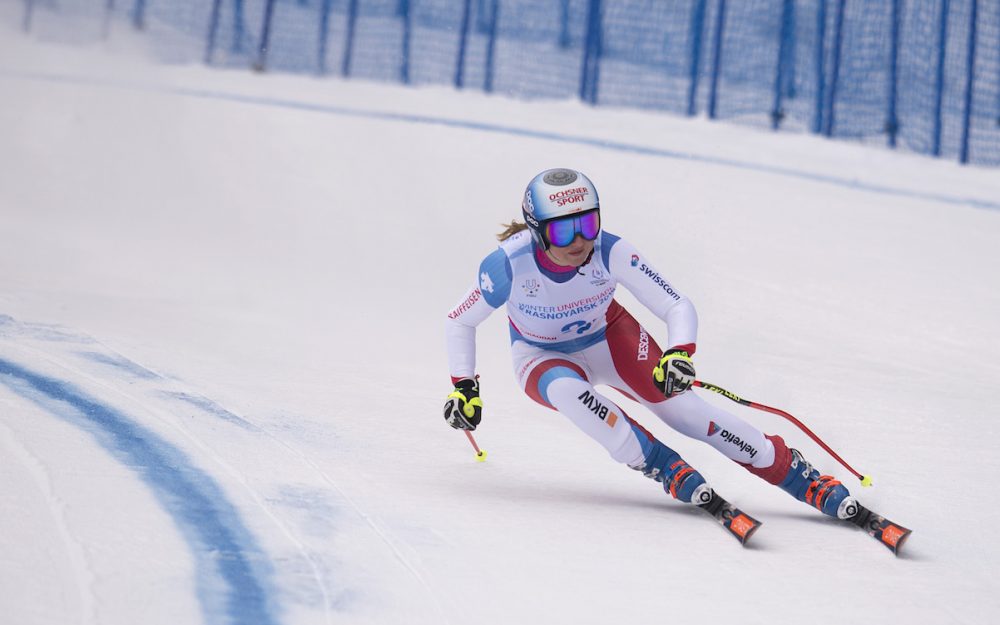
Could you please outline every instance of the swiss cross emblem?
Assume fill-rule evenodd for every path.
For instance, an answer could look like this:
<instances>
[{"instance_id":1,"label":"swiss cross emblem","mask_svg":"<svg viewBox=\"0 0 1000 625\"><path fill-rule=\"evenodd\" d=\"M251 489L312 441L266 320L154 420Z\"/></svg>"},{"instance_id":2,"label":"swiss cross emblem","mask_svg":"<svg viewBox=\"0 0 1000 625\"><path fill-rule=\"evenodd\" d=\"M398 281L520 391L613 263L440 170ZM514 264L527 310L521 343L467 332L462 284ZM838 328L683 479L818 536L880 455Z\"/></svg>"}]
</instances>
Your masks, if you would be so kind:
<instances>
[{"instance_id":1,"label":"swiss cross emblem","mask_svg":"<svg viewBox=\"0 0 1000 625\"><path fill-rule=\"evenodd\" d=\"M487 272L481 272L480 280L481 290L491 293L494 291L494 286L490 277Z\"/></svg>"}]
</instances>

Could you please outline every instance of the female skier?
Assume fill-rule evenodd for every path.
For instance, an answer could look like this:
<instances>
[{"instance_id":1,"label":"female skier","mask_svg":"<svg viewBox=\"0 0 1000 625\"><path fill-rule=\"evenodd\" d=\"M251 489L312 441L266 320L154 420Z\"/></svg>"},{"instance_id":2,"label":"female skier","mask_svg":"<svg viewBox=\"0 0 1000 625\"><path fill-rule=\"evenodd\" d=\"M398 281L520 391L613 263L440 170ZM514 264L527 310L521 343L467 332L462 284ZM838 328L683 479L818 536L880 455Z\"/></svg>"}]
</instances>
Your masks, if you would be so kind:
<instances>
[{"instance_id":1,"label":"female skier","mask_svg":"<svg viewBox=\"0 0 1000 625\"><path fill-rule=\"evenodd\" d=\"M447 350L454 389L444 406L444 417L453 428L474 430L481 421L483 407L475 364L475 327L506 303L515 375L526 394L541 405L557 410L607 450L613 459L663 484L664 489L678 500L706 507L716 497L703 477L593 385L609 385L647 408L676 431L706 443L756 475L828 515L849 520L862 509L844 486L832 477L820 474L779 436L765 434L733 414L708 404L689 390L696 378L692 359L696 346L697 318L694 306L631 243L601 229L599 197L593 183L582 173L569 169L551 169L536 175L527 186L522 203L523 224L513 222L498 238L502 244L480 263L477 281L447 315ZM666 324L669 348L662 352L647 331L613 298L619 282Z\"/></svg>"}]
</instances>

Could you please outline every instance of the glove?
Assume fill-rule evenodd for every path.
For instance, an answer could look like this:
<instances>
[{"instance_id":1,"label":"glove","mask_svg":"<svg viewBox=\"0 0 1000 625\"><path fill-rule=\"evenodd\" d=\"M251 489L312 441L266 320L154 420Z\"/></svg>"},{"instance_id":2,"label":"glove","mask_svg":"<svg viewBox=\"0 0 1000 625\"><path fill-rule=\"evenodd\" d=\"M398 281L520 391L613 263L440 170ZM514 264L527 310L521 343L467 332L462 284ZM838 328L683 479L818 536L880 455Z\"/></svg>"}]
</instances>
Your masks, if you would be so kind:
<instances>
[{"instance_id":1,"label":"glove","mask_svg":"<svg viewBox=\"0 0 1000 625\"><path fill-rule=\"evenodd\" d=\"M477 379L471 378L464 378L455 383L455 389L449 396L444 408L444 418L454 429L475 430L482 418L482 402L479 396L479 384Z\"/></svg>"},{"instance_id":2,"label":"glove","mask_svg":"<svg viewBox=\"0 0 1000 625\"><path fill-rule=\"evenodd\" d=\"M676 349L668 349L662 355L657 366L653 370L653 380L657 388L668 398L678 395L688 390L695 380L696 373L693 363L687 351Z\"/></svg>"}]
</instances>

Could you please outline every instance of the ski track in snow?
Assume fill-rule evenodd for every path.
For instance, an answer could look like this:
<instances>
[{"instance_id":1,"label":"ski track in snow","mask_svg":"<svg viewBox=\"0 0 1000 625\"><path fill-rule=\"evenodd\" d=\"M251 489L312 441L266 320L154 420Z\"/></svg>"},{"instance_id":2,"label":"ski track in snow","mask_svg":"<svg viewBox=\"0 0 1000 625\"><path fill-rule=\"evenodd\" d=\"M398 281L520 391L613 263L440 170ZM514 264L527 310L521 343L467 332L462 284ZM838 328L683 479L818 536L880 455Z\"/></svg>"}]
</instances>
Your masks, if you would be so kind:
<instances>
[{"instance_id":1,"label":"ski track in snow","mask_svg":"<svg viewBox=\"0 0 1000 625\"><path fill-rule=\"evenodd\" d=\"M89 431L108 452L133 469L151 489L183 534L198 564L198 593L206 621L215 622L222 616L228 622L276 623L273 593L266 559L242 521L239 514L212 476L199 470L184 452L108 402L113 394L128 400L147 413L167 422L158 409L68 364L62 358L16 342L14 347L24 355L23 361L35 363L41 361L65 371L66 377L55 378L6 357L0 357L0 380L14 393L32 401L50 413ZM47 327L15 324L8 317L3 326L25 328L36 337L63 342L78 339L73 334ZM146 378L152 378L153 374L116 355L85 352L86 359L120 367ZM208 457L227 468L219 457L183 429L182 434L205 451ZM100 386L103 392L97 398L78 388L79 380ZM220 595L213 586L220 581L227 590ZM91 345L95 342L85 337L80 342ZM229 476L240 479L230 468ZM259 495L251 493L261 506Z\"/></svg>"},{"instance_id":2,"label":"ski track in snow","mask_svg":"<svg viewBox=\"0 0 1000 625\"><path fill-rule=\"evenodd\" d=\"M37 373L6 358L0 358L0 372L7 387L15 393L34 402L52 414L88 429L105 449L124 463L135 466L140 478L149 485L186 538L198 564L198 591L206 620L215 620L221 613L231 622L275 623L268 592L269 580L252 561L259 551L230 503L212 478L196 469L183 452L124 414L81 391L69 382ZM221 601L211 588L213 577L227 588Z\"/></svg>"},{"instance_id":3,"label":"ski track in snow","mask_svg":"<svg viewBox=\"0 0 1000 625\"><path fill-rule=\"evenodd\" d=\"M207 413L243 428L265 436L306 465L324 482L339 495L385 544L399 563L423 587L434 602L442 622L451 623L438 598L437 593L420 570L403 552L398 540L383 525L366 513L346 491L303 452L262 427L226 409L210 399L183 391L161 390L160 394L192 405ZM262 497L251 487L237 470L223 460L221 455L183 426L174 425L183 431L184 436L193 441L247 490L267 516L278 525L289 539L294 542L313 569L317 586L321 589L327 609L327 623L329 619L331 599L314 558L308 554L303 544L291 531L265 504ZM112 357L102 354L95 358L95 353L86 353L90 359L119 368L144 378L150 377L164 379L160 375L152 372L120 355ZM138 403L142 401L127 394L121 393ZM153 413L153 408L146 406Z\"/></svg>"},{"instance_id":4,"label":"ski track in snow","mask_svg":"<svg viewBox=\"0 0 1000 625\"><path fill-rule=\"evenodd\" d=\"M63 501L57 496L45 464L18 440L13 430L0 421L0 447L29 471L39 492L41 492L51 517L57 529L64 553L74 573L73 577L76 582L76 589L80 602L79 623L98 623L98 610L94 588L94 574L86 554L86 549L74 536L66 516L66 507ZM0 359L0 376L2 373L2 359Z\"/></svg>"},{"instance_id":5,"label":"ski track in snow","mask_svg":"<svg viewBox=\"0 0 1000 625\"><path fill-rule=\"evenodd\" d=\"M100 442L112 453L134 459L150 456L142 447L149 445L158 449L151 454L161 458L142 477L162 499L169 496L183 502L183 493L199 491L194 483L175 474L179 471L169 460L184 457L184 453L115 409L77 389L69 380L78 380L102 389L101 398L117 397L173 429L200 451L198 457L210 460L231 480L239 485L258 509L283 535L307 563L322 601L323 621L330 624L336 601L324 578L318 556L313 553L263 494L253 487L243 473L169 411L139 394L192 406L206 414L267 439L306 466L356 513L432 600L441 622L452 623L437 593L419 567L406 556L398 538L365 511L309 456L277 435L201 395L181 389L183 384L136 363L91 338L54 326L19 322L6 315L0 315L0 341L14 334L14 342L5 346L21 352L26 362L44 362L66 372L66 380L45 376L0 354L0 379L9 389L43 407L51 414L67 420L78 420L49 405L54 401L68 403L91 424L104 421L101 425L116 443ZM204 577L213 564L203 554L214 552L236 557L238 561L251 554L262 560L266 557L243 526L233 504L225 500L210 474L200 472L192 462L183 462L181 471L194 473L204 489L220 492L211 500L227 510L228 521L198 513L199 505L179 510L164 506L189 538L190 548L200 562L202 586L199 590L207 622L215 622L220 610ZM251 571L252 566L240 566L217 572L230 589L223 614L231 622L278 623L277 611L264 607L277 601L267 577ZM5 441L37 476L42 492L46 495L80 579L91 580L81 585L80 592L86 614L96 614L93 574L86 561L83 546L73 538L50 485L46 486L45 467L18 441L13 431L4 427ZM52 344L69 343L85 348L58 354L16 341L18 335ZM119 376L110 378L93 374L69 363L73 357L114 370ZM244 544L214 544L206 537L219 534L244 535ZM152 387L132 384L127 391L111 382L130 378L152 383ZM160 484L164 471L172 483ZM246 595L246 587L259 590Z\"/></svg>"}]
</instances>

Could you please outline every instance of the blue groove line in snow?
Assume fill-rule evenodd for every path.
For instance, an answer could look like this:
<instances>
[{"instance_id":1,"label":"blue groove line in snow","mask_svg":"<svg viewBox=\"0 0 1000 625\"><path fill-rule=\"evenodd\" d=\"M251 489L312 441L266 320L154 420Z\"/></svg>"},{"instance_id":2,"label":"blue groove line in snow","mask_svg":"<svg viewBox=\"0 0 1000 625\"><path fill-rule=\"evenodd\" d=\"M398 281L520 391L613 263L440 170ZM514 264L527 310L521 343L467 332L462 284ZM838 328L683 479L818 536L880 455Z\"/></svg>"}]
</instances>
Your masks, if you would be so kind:
<instances>
[{"instance_id":1,"label":"blue groove line in snow","mask_svg":"<svg viewBox=\"0 0 1000 625\"><path fill-rule=\"evenodd\" d=\"M183 392L176 392L164 391L162 394L167 397L187 403L200 409L206 413L229 422L249 431L256 432L261 432L260 428L227 410L218 404L204 397Z\"/></svg>"},{"instance_id":2,"label":"blue groove line in snow","mask_svg":"<svg viewBox=\"0 0 1000 625\"><path fill-rule=\"evenodd\" d=\"M655 157L704 163L824 183L846 188L892 196L934 201L947 204L970 206L982 209L1000 210L1000 202L977 198L922 191L867 182L854 179L800 170L792 168L689 153L601 139L528 129L489 123L401 113L382 112L295 101L286 99L245 95L198 89L159 86L45 73L32 73L0 70L0 75L48 82L80 84L243 103L359 118L441 126L546 140Z\"/></svg>"},{"instance_id":3,"label":"blue groove line in snow","mask_svg":"<svg viewBox=\"0 0 1000 625\"><path fill-rule=\"evenodd\" d=\"M136 378L147 380L159 379L161 376L119 355L90 351L82 351L77 354L86 359L100 364L109 366Z\"/></svg>"},{"instance_id":4,"label":"blue groove line in snow","mask_svg":"<svg viewBox=\"0 0 1000 625\"><path fill-rule=\"evenodd\" d=\"M194 467L183 452L115 410L91 399L68 383L35 373L0 357L0 382L18 394L91 433L102 447L140 476L174 520L191 549L196 563L198 596L207 623L253 623L257 625L270 625L276 623L267 591L271 570L265 554L258 548L251 534L241 523L238 513L212 478Z\"/></svg>"}]
</instances>

